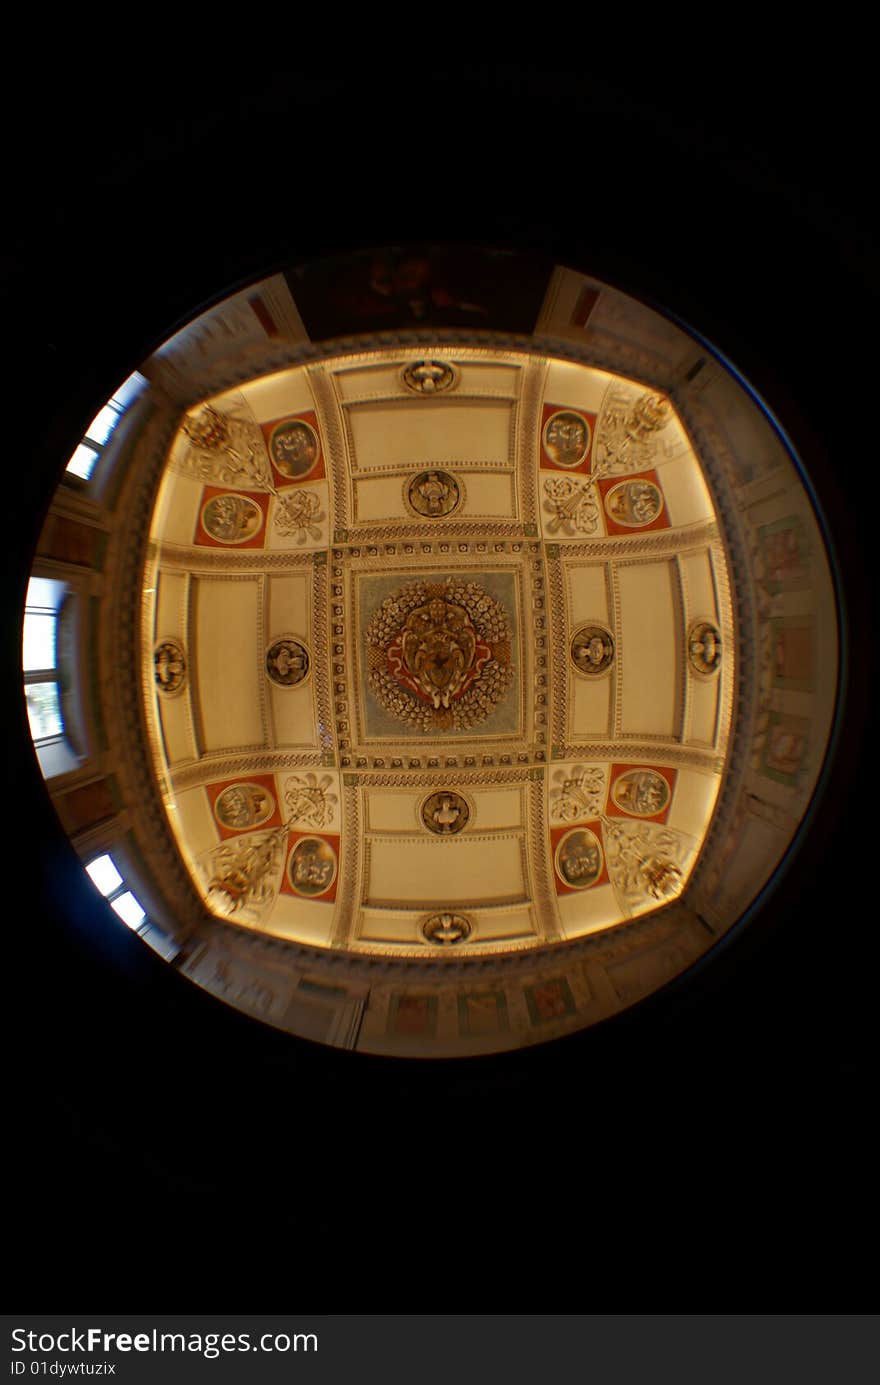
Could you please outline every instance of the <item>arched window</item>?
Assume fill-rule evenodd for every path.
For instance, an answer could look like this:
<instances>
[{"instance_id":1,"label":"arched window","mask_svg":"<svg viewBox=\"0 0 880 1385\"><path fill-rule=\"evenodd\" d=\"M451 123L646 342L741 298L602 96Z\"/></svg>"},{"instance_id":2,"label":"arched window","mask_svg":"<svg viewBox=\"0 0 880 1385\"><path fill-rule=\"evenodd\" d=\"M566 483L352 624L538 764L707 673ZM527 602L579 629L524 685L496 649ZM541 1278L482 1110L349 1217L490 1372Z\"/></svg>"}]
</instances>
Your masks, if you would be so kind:
<instances>
[{"instance_id":1,"label":"arched window","mask_svg":"<svg viewBox=\"0 0 880 1385\"><path fill-rule=\"evenodd\" d=\"M85 480L90 479L99 458L122 416L147 385L147 380L137 372L133 372L120 386L91 422L84 437L75 450L67 466L67 471Z\"/></svg>"},{"instance_id":2,"label":"arched window","mask_svg":"<svg viewBox=\"0 0 880 1385\"><path fill-rule=\"evenodd\" d=\"M44 777L49 778L76 768L80 760L66 736L61 694L62 678L58 653L58 630L60 613L67 594L67 583L44 577L31 577L28 588L23 631L23 665L25 693L31 734Z\"/></svg>"}]
</instances>

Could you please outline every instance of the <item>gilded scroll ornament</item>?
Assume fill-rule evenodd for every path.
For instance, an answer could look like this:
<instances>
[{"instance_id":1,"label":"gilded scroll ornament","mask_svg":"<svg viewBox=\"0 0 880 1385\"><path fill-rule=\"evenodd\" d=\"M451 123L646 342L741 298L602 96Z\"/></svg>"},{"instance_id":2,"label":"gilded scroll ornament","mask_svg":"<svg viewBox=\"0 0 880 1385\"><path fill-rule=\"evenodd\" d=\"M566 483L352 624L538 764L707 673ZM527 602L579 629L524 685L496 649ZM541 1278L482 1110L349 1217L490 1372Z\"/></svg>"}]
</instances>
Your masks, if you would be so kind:
<instances>
[{"instance_id":1,"label":"gilded scroll ornament","mask_svg":"<svg viewBox=\"0 0 880 1385\"><path fill-rule=\"evenodd\" d=\"M223 843L210 854L211 872L207 890L207 903L213 912L222 916L232 916L247 908L261 909L274 900L277 887L276 875L284 848L288 828L284 825L268 833L254 833Z\"/></svg>"},{"instance_id":2,"label":"gilded scroll ornament","mask_svg":"<svg viewBox=\"0 0 880 1385\"><path fill-rule=\"evenodd\" d=\"M600 511L595 499L591 481L582 481L567 477L547 477L544 482L544 509L554 517L546 524L549 533L562 532L569 535L594 533L598 526Z\"/></svg>"},{"instance_id":3,"label":"gilded scroll ornament","mask_svg":"<svg viewBox=\"0 0 880 1385\"><path fill-rule=\"evenodd\" d=\"M321 532L319 525L325 516L321 508L320 498L317 493L297 488L281 495L278 500L274 515L274 527L280 535L295 535L298 544L304 544L307 539L320 540Z\"/></svg>"},{"instance_id":4,"label":"gilded scroll ornament","mask_svg":"<svg viewBox=\"0 0 880 1385\"><path fill-rule=\"evenodd\" d=\"M560 822L573 822L578 820L595 819L602 814L605 795L605 771L597 766L574 765L570 775L563 770L556 771L550 793L550 814L553 821Z\"/></svg>"},{"instance_id":5,"label":"gilded scroll ornament","mask_svg":"<svg viewBox=\"0 0 880 1385\"><path fill-rule=\"evenodd\" d=\"M245 412L243 403L240 410L220 410L208 404L184 420L181 430L189 443L177 464L178 469L206 483L274 493L275 488L262 435L255 421Z\"/></svg>"},{"instance_id":6,"label":"gilded scroll ornament","mask_svg":"<svg viewBox=\"0 0 880 1385\"><path fill-rule=\"evenodd\" d=\"M284 782L284 800L289 812L289 822L292 826L301 824L317 830L329 825L338 797L329 790L334 780L327 774L319 779L313 772L302 775L291 775Z\"/></svg>"},{"instance_id":7,"label":"gilded scroll ornament","mask_svg":"<svg viewBox=\"0 0 880 1385\"><path fill-rule=\"evenodd\" d=\"M602 476L631 473L649 469L656 460L659 448L659 436L673 418L672 408L668 400L653 392L642 393L633 400L628 391L619 393L612 392L600 415L598 422L593 473Z\"/></svg>"}]
</instances>

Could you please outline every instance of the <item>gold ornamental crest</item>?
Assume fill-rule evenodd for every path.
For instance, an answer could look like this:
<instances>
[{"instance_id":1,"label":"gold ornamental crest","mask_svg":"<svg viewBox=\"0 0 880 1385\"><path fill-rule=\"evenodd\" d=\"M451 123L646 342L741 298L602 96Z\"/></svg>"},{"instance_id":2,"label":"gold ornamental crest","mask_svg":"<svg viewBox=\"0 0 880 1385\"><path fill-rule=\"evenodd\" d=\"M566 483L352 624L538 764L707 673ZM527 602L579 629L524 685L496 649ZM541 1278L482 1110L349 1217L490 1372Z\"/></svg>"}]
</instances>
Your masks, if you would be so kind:
<instances>
[{"instance_id":1,"label":"gold ornamental crest","mask_svg":"<svg viewBox=\"0 0 880 1385\"><path fill-rule=\"evenodd\" d=\"M370 685L376 697L389 714L417 732L467 731L487 719L508 693L515 675L511 662L512 637L508 617L500 602L476 582L449 577L444 581L414 581L385 598L366 628L367 657Z\"/></svg>"}]
</instances>

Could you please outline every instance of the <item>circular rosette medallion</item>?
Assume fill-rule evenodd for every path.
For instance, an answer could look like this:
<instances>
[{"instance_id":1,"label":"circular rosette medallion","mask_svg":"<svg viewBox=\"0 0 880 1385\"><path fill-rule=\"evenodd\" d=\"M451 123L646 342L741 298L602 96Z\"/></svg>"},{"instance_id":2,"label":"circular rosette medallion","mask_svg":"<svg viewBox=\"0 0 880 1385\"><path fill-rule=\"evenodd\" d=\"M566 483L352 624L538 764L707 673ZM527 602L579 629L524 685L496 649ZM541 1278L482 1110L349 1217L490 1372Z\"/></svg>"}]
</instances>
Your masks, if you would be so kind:
<instances>
[{"instance_id":1,"label":"circular rosette medallion","mask_svg":"<svg viewBox=\"0 0 880 1385\"><path fill-rule=\"evenodd\" d=\"M182 646L177 640L168 638L161 641L155 646L153 658L155 682L160 692L167 696L180 692L184 688L187 674L186 657Z\"/></svg>"},{"instance_id":2,"label":"circular rosette medallion","mask_svg":"<svg viewBox=\"0 0 880 1385\"><path fill-rule=\"evenodd\" d=\"M575 412L562 410L552 414L547 420L543 432L543 444L545 452L558 467L576 467L583 462L589 449L591 433L589 426L585 419Z\"/></svg>"},{"instance_id":3,"label":"circular rosette medallion","mask_svg":"<svg viewBox=\"0 0 880 1385\"><path fill-rule=\"evenodd\" d=\"M436 945L447 946L466 941L472 931L472 925L465 916L452 912L441 912L426 919L422 926L422 933L427 942Z\"/></svg>"},{"instance_id":4,"label":"circular rosette medallion","mask_svg":"<svg viewBox=\"0 0 880 1385\"><path fill-rule=\"evenodd\" d=\"M293 891L304 897L314 898L323 894L330 889L336 876L337 866L336 854L328 842L318 837L303 837L295 844L288 862L288 880Z\"/></svg>"},{"instance_id":5,"label":"circular rosette medallion","mask_svg":"<svg viewBox=\"0 0 880 1385\"><path fill-rule=\"evenodd\" d=\"M655 521L663 510L663 499L660 490L654 483L643 480L633 480L623 482L613 487L605 497L605 507L609 517L621 526L632 528L643 527Z\"/></svg>"},{"instance_id":6,"label":"circular rosette medallion","mask_svg":"<svg viewBox=\"0 0 880 1385\"><path fill-rule=\"evenodd\" d=\"M603 673L609 669L614 659L614 641L610 632L604 626L592 625L581 626L572 637L570 647L571 658L575 668L579 673L590 676Z\"/></svg>"},{"instance_id":7,"label":"circular rosette medallion","mask_svg":"<svg viewBox=\"0 0 880 1385\"><path fill-rule=\"evenodd\" d=\"M310 473L318 461L320 446L317 433L306 421L298 419L280 422L272 431L269 441L269 451L273 465L284 476L293 480L301 479Z\"/></svg>"},{"instance_id":8,"label":"circular rosette medallion","mask_svg":"<svg viewBox=\"0 0 880 1385\"><path fill-rule=\"evenodd\" d=\"M611 796L615 806L625 813L638 817L652 817L665 811L670 799L670 789L667 780L657 772L647 768L639 768L620 775L614 783Z\"/></svg>"},{"instance_id":9,"label":"circular rosette medallion","mask_svg":"<svg viewBox=\"0 0 880 1385\"><path fill-rule=\"evenodd\" d=\"M557 844L555 855L556 871L565 884L574 889L586 889L591 887L601 875L603 866L603 855L601 845L595 834L587 828L576 828L565 834Z\"/></svg>"},{"instance_id":10,"label":"circular rosette medallion","mask_svg":"<svg viewBox=\"0 0 880 1385\"><path fill-rule=\"evenodd\" d=\"M688 637L688 658L693 669L700 674L709 675L717 672L720 666L721 654L721 644L720 635L716 626L710 622L700 621L692 627Z\"/></svg>"},{"instance_id":11,"label":"circular rosette medallion","mask_svg":"<svg viewBox=\"0 0 880 1385\"><path fill-rule=\"evenodd\" d=\"M411 582L384 600L366 628L367 660L371 690L388 713L414 731L468 730L488 718L509 692L514 675L511 659L511 627L502 604L475 582L449 578L442 582Z\"/></svg>"},{"instance_id":12,"label":"circular rosette medallion","mask_svg":"<svg viewBox=\"0 0 880 1385\"><path fill-rule=\"evenodd\" d=\"M257 535L263 525L263 512L259 505L245 496L231 493L214 496L202 508L202 525L206 533L217 542L231 545L243 543Z\"/></svg>"},{"instance_id":13,"label":"circular rosette medallion","mask_svg":"<svg viewBox=\"0 0 880 1385\"><path fill-rule=\"evenodd\" d=\"M461 493L459 484L451 474L440 470L423 471L411 479L405 489L406 499L411 509L420 516L428 518L443 518L452 513L460 503Z\"/></svg>"},{"instance_id":14,"label":"circular rosette medallion","mask_svg":"<svg viewBox=\"0 0 880 1385\"><path fill-rule=\"evenodd\" d=\"M273 796L265 786L254 783L241 783L228 786L219 794L214 804L214 812L218 821L223 827L233 830L244 830L259 826L268 820L275 811L275 801Z\"/></svg>"},{"instance_id":15,"label":"circular rosette medallion","mask_svg":"<svg viewBox=\"0 0 880 1385\"><path fill-rule=\"evenodd\" d=\"M310 662L308 651L302 643L292 638L282 638L274 642L266 652L266 672L269 679L277 686L285 688L294 686L304 681L309 672Z\"/></svg>"},{"instance_id":16,"label":"circular rosette medallion","mask_svg":"<svg viewBox=\"0 0 880 1385\"><path fill-rule=\"evenodd\" d=\"M450 791L439 791L429 796L422 805L421 816L425 826L433 833L447 836L457 834L463 830L469 820L470 812L468 803L460 794Z\"/></svg>"}]
</instances>

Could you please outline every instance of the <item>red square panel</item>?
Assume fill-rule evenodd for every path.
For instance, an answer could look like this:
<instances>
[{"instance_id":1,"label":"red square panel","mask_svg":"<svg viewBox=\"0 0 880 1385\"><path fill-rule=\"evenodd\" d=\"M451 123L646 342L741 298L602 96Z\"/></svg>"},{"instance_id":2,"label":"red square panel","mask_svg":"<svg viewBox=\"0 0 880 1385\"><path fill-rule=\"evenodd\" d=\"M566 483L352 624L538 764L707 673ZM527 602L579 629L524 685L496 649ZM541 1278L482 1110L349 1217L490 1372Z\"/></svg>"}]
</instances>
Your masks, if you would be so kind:
<instances>
[{"instance_id":1,"label":"red square panel","mask_svg":"<svg viewBox=\"0 0 880 1385\"><path fill-rule=\"evenodd\" d=\"M274 473L279 484L288 485L314 481L325 476L325 468L322 442L315 411L306 411L261 424L262 431Z\"/></svg>"},{"instance_id":2,"label":"red square panel","mask_svg":"<svg viewBox=\"0 0 880 1385\"><path fill-rule=\"evenodd\" d=\"M609 817L624 817L659 823L666 823L671 808L677 775L677 770L656 765L615 763L611 765L606 812ZM653 806L657 811L650 811Z\"/></svg>"},{"instance_id":3,"label":"red square panel","mask_svg":"<svg viewBox=\"0 0 880 1385\"><path fill-rule=\"evenodd\" d=\"M316 900L323 903L334 901L337 893L339 854L339 835L333 835L291 832L288 837L288 849L281 887L282 892L307 900Z\"/></svg>"},{"instance_id":4,"label":"red square panel","mask_svg":"<svg viewBox=\"0 0 880 1385\"><path fill-rule=\"evenodd\" d=\"M241 491L228 488L205 486L201 497L195 537L195 545L215 548L238 549L255 549L264 547L269 496L265 493Z\"/></svg>"},{"instance_id":5,"label":"red square panel","mask_svg":"<svg viewBox=\"0 0 880 1385\"><path fill-rule=\"evenodd\" d=\"M554 873L554 880L557 894L579 893L608 883L608 878L602 827L598 821L591 821L587 823L551 829L550 844Z\"/></svg>"},{"instance_id":6,"label":"red square panel","mask_svg":"<svg viewBox=\"0 0 880 1385\"><path fill-rule=\"evenodd\" d=\"M602 501L606 525L608 533L624 535L669 528L670 524L667 512L665 499L655 471L651 470L637 475L601 479L597 482Z\"/></svg>"},{"instance_id":7,"label":"red square panel","mask_svg":"<svg viewBox=\"0 0 880 1385\"><path fill-rule=\"evenodd\" d=\"M597 415L564 405L544 403L541 422L541 468L577 474L589 473Z\"/></svg>"}]
</instances>

